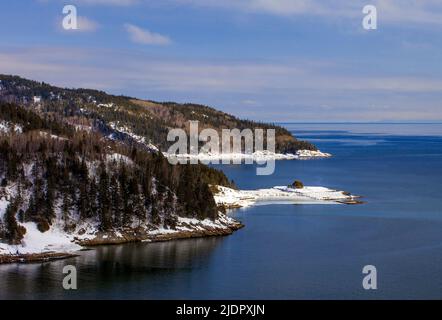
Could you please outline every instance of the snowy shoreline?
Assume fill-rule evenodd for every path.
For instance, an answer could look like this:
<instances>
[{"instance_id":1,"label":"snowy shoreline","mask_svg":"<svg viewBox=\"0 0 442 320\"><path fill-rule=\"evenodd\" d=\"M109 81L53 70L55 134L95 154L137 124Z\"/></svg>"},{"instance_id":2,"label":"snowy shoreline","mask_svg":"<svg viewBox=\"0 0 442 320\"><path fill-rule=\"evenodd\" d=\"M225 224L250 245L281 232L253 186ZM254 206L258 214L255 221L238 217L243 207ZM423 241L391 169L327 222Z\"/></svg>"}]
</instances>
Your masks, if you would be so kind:
<instances>
[{"instance_id":1,"label":"snowy shoreline","mask_svg":"<svg viewBox=\"0 0 442 320\"><path fill-rule=\"evenodd\" d=\"M214 221L209 219L201 220L190 218L178 217L176 229L166 229L162 228L154 229L144 226L136 228L128 228L121 230L114 230L107 232L100 232L90 224L84 227L84 233L66 233L57 225L52 226L49 230L43 233L37 230L36 224L32 222L20 224L26 228L26 233L20 245L11 245L0 242L0 263L44 261L50 260L61 259L61 257L68 257L75 256L75 253L89 246L120 244L132 242L154 242L199 237L217 236L228 235L243 227L241 223L233 219L220 212L218 219Z\"/></svg>"},{"instance_id":2,"label":"snowy shoreline","mask_svg":"<svg viewBox=\"0 0 442 320\"><path fill-rule=\"evenodd\" d=\"M0 264L18 262L22 263L47 261L71 257L76 255L75 253L89 246L120 244L132 242L152 242L201 237L228 235L243 227L241 223L221 212L215 222L209 219L201 220L190 218L178 217L176 229L153 228L152 226L146 226L101 232L91 223L82 226L82 230L70 233L65 233L60 225L54 224L48 231L41 233L34 222L20 223L27 230L20 245L11 245L0 242ZM308 187L299 188L280 186L276 186L272 188L253 190L238 190L221 186L212 186L215 201L220 210L270 204L354 204L361 203L358 198L345 192L322 187ZM1 200L0 212L3 216L7 203Z\"/></svg>"},{"instance_id":3,"label":"snowy shoreline","mask_svg":"<svg viewBox=\"0 0 442 320\"><path fill-rule=\"evenodd\" d=\"M277 204L353 204L358 204L362 202L357 199L361 197L352 195L346 192L322 187L317 187L307 186L302 188L298 188L281 186L276 186L272 188L253 190L237 190L220 186L216 186L217 192L215 191L214 196L215 200L218 205L227 209L244 207L248 207L254 205Z\"/></svg>"},{"instance_id":4,"label":"snowy shoreline","mask_svg":"<svg viewBox=\"0 0 442 320\"><path fill-rule=\"evenodd\" d=\"M196 159L202 161L234 161L251 160L257 162L261 161L282 160L305 160L318 158L328 158L333 155L319 151L305 150L298 150L295 154L289 153L276 153L265 150L263 151L256 151L250 154L244 153L209 153L187 154L171 154L164 152L163 155L169 158L176 158L179 160L185 160Z\"/></svg>"}]
</instances>

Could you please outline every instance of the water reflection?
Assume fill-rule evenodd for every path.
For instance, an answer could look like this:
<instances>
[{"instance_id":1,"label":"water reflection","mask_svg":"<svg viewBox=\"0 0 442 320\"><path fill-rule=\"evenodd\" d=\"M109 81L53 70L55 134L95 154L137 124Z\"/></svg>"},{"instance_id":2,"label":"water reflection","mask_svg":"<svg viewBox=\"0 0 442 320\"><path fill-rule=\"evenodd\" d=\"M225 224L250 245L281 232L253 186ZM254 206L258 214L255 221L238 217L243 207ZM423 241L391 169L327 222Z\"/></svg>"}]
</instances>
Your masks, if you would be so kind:
<instances>
[{"instance_id":1,"label":"water reflection","mask_svg":"<svg viewBox=\"0 0 442 320\"><path fill-rule=\"evenodd\" d=\"M81 252L79 257L47 263L37 264L13 264L0 266L0 299L42 299L116 297L123 298L137 296L148 299L154 291L158 297L156 290L162 290L166 281L161 281L168 279L168 285L171 285L171 275L176 278L182 273L188 273L196 269L204 268L209 264L211 256L219 243L223 241L223 237L212 237L210 238L193 239L152 243L139 243L98 247L91 250ZM79 289L75 291L67 291L62 288L63 268L67 264L76 266L78 273L78 283Z\"/></svg>"}]
</instances>

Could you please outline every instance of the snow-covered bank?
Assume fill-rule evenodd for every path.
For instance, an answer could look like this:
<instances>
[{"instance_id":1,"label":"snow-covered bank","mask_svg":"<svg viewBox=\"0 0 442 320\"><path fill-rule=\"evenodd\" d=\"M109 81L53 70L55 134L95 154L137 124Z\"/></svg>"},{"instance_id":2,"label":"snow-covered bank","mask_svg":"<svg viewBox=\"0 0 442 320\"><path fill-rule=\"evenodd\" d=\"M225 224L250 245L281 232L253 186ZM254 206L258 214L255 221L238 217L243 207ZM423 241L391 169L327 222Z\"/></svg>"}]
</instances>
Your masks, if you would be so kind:
<instances>
[{"instance_id":1,"label":"snow-covered bank","mask_svg":"<svg viewBox=\"0 0 442 320\"><path fill-rule=\"evenodd\" d=\"M297 158L299 159L318 158L327 158L333 156L329 153L322 152L319 150L315 151L309 150L298 150L296 153Z\"/></svg>"},{"instance_id":2,"label":"snow-covered bank","mask_svg":"<svg viewBox=\"0 0 442 320\"><path fill-rule=\"evenodd\" d=\"M289 153L276 153L265 150L261 151L256 151L253 153L245 154L247 153L209 153L187 154L176 154L162 153L167 157L188 160L192 159L196 159L202 161L229 161L233 162L237 161L239 162L247 160L251 160L255 162L277 160L298 160L318 158L327 158L333 155L319 151L303 150L298 150L295 154Z\"/></svg>"},{"instance_id":3,"label":"snow-covered bank","mask_svg":"<svg viewBox=\"0 0 442 320\"><path fill-rule=\"evenodd\" d=\"M22 223L21 225L26 228L26 232L20 245L11 245L0 243L0 254L37 254L51 252L57 252L70 253L82 249L81 246L73 242L73 236L66 233L54 227L43 233L38 230L36 224L32 222Z\"/></svg>"},{"instance_id":4,"label":"snow-covered bank","mask_svg":"<svg viewBox=\"0 0 442 320\"><path fill-rule=\"evenodd\" d=\"M49 230L43 233L38 230L36 224L32 222L20 224L26 228L26 233L20 245L11 245L4 243L0 243L0 263L5 262L25 262L37 259L44 260L58 259L65 253L67 257L86 246L113 244L118 244L130 242L143 241L149 242L198 237L227 235L244 226L241 223L220 212L218 219L214 221L210 219L200 220L193 218L187 218L179 217L177 224L176 229L154 228L151 226L142 226L135 228L126 228L122 230L116 230L108 232L101 232L92 224L84 225L81 232L66 233L57 225L52 226ZM18 259L7 259L8 256L13 256Z\"/></svg>"},{"instance_id":5,"label":"snow-covered bank","mask_svg":"<svg viewBox=\"0 0 442 320\"><path fill-rule=\"evenodd\" d=\"M335 190L323 187L305 187L298 189L290 187L281 186L277 186L268 189L248 190L237 190L220 186L214 187L217 191L214 196L216 202L219 206L227 208L235 208L261 204L278 203L309 204L331 204L335 203L354 204L359 203L358 196L354 196L342 191Z\"/></svg>"},{"instance_id":6,"label":"snow-covered bank","mask_svg":"<svg viewBox=\"0 0 442 320\"><path fill-rule=\"evenodd\" d=\"M35 258L44 259L58 259L66 253L66 257L86 246L127 243L128 242L145 241L149 242L198 237L228 235L244 226L241 223L221 212L215 221L208 219L202 220L179 217L175 229L158 228L150 225L145 225L106 232L99 231L98 227L91 222L78 226L74 232L64 232L60 224L54 223L49 230L43 233L38 230L36 224L32 222L23 223L19 224L27 229L24 238L19 245L11 245L4 243L0 243L0 262L25 262ZM359 203L358 198L345 192L322 187L307 187L299 188L280 186L266 189L250 190L237 190L221 186L213 186L215 201L219 207L228 208L235 208L274 203L305 204L354 204ZM3 198L0 202L0 217L3 216L8 202ZM11 260L6 257L13 257L18 258Z\"/></svg>"},{"instance_id":7,"label":"snow-covered bank","mask_svg":"<svg viewBox=\"0 0 442 320\"><path fill-rule=\"evenodd\" d=\"M65 212L63 207L65 203L59 189L55 191L52 205L53 215L50 222L44 223L37 219L32 219L28 211L33 199L32 189L24 187L35 183L34 173L35 163L28 163L23 165L23 174L26 178L26 183L9 182L0 174L1 185L0 190L0 263L17 262L44 261L69 256L86 246L123 243L141 241L162 241L175 239L210 236L227 235L242 227L240 223L222 213L214 221L209 219L199 220L195 218L184 218L179 216L174 206L175 196L171 199L162 199L164 206L158 209L156 221L148 216L148 211L144 212L144 216L135 216L127 223L109 227L105 229L100 225L99 217L91 215L82 217L76 209L69 209ZM123 162L129 165L133 163L131 159L121 154L115 152L105 154L103 158L108 162ZM97 177L100 164L104 162L90 161L85 163L87 173L92 177ZM152 178L152 194L157 194L157 179ZM92 198L96 205L98 198ZM91 203L87 197L87 204ZM15 234L8 230L15 230Z\"/></svg>"},{"instance_id":8,"label":"snow-covered bank","mask_svg":"<svg viewBox=\"0 0 442 320\"><path fill-rule=\"evenodd\" d=\"M143 226L136 228L120 230L116 232L98 232L94 230L90 233L84 235L80 237L75 237L75 242L84 246L114 244L118 244L132 242L151 242L200 237L228 235L244 226L241 223L233 219L222 213L219 213L219 218L213 221L209 219L200 220L193 218L188 218L178 217L176 229L155 228Z\"/></svg>"}]
</instances>

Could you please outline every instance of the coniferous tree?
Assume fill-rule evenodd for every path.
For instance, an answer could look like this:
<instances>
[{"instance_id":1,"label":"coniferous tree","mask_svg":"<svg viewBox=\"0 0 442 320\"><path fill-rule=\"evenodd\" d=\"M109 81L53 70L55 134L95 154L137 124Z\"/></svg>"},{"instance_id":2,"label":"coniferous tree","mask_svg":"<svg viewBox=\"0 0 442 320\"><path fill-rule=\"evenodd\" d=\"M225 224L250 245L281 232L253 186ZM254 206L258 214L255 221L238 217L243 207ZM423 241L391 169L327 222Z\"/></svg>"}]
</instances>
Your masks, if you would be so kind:
<instances>
[{"instance_id":1,"label":"coniferous tree","mask_svg":"<svg viewBox=\"0 0 442 320\"><path fill-rule=\"evenodd\" d=\"M23 238L26 230L18 224L16 219L17 207L17 201L13 198L6 209L4 217L6 234L6 238L10 244L19 244Z\"/></svg>"},{"instance_id":2,"label":"coniferous tree","mask_svg":"<svg viewBox=\"0 0 442 320\"><path fill-rule=\"evenodd\" d=\"M101 225L102 230L106 231L110 230L112 226L111 205L111 201L109 197L109 180L105 164L102 162L100 165L100 176L98 192L98 201L99 213Z\"/></svg>"},{"instance_id":3,"label":"coniferous tree","mask_svg":"<svg viewBox=\"0 0 442 320\"><path fill-rule=\"evenodd\" d=\"M165 200L168 205L164 209L163 207L164 213L164 226L167 228L174 229L176 228L177 220L178 220L175 214L174 210L170 209L177 207L174 195L171 191L167 191L166 196L166 200Z\"/></svg>"},{"instance_id":4,"label":"coniferous tree","mask_svg":"<svg viewBox=\"0 0 442 320\"><path fill-rule=\"evenodd\" d=\"M98 197L98 190L96 181L94 177L90 180L87 196L87 204L88 206L86 212L88 213L86 214L87 218L92 218L96 216L98 211L98 201L97 203Z\"/></svg>"},{"instance_id":5,"label":"coniferous tree","mask_svg":"<svg viewBox=\"0 0 442 320\"><path fill-rule=\"evenodd\" d=\"M122 206L121 191L119 187L117 178L113 174L110 181L109 190L109 191L111 199L111 210L112 222L115 227L118 228L122 227Z\"/></svg>"},{"instance_id":6,"label":"coniferous tree","mask_svg":"<svg viewBox=\"0 0 442 320\"><path fill-rule=\"evenodd\" d=\"M53 219L55 216L54 206L55 188L54 182L52 179L48 179L47 182L46 190L44 200L45 205L44 208L44 215L48 224L51 224Z\"/></svg>"},{"instance_id":7,"label":"coniferous tree","mask_svg":"<svg viewBox=\"0 0 442 320\"><path fill-rule=\"evenodd\" d=\"M122 222L123 226L128 226L132 221L131 217L133 213L133 207L132 202L130 198L129 181L128 173L125 164L122 164L121 166L119 178L121 194L122 202Z\"/></svg>"},{"instance_id":8,"label":"coniferous tree","mask_svg":"<svg viewBox=\"0 0 442 320\"><path fill-rule=\"evenodd\" d=\"M156 199L156 197L153 197L151 201L150 222L154 225L157 226L159 226L161 222L161 219L158 208L158 202Z\"/></svg>"},{"instance_id":9,"label":"coniferous tree","mask_svg":"<svg viewBox=\"0 0 442 320\"><path fill-rule=\"evenodd\" d=\"M84 180L80 180L78 183L78 187L79 193L77 200L77 210L79 214L81 220L84 220L88 218L88 190L89 180L88 178L84 178Z\"/></svg>"},{"instance_id":10,"label":"coniferous tree","mask_svg":"<svg viewBox=\"0 0 442 320\"><path fill-rule=\"evenodd\" d=\"M62 203L61 208L62 218L64 222L65 226L69 223L69 217L70 209L72 205L72 201L71 201L69 192L68 187L63 187L62 190Z\"/></svg>"},{"instance_id":11,"label":"coniferous tree","mask_svg":"<svg viewBox=\"0 0 442 320\"><path fill-rule=\"evenodd\" d=\"M69 178L69 172L66 166L66 164L65 163L63 167L62 180L62 185L60 186L61 200L62 200L61 209L62 218L66 228L69 222L69 216L70 210L72 207L74 203L72 198L71 197L71 190L72 186L71 182Z\"/></svg>"}]
</instances>

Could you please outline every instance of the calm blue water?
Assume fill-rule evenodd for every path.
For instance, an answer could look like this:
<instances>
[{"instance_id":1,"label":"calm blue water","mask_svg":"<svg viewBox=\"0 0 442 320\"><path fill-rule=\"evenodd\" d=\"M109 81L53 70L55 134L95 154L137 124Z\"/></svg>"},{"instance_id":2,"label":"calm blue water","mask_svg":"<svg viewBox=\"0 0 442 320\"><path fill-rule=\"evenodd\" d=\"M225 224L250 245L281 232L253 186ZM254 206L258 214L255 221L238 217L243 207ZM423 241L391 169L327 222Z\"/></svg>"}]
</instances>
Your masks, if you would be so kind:
<instances>
[{"instance_id":1,"label":"calm blue water","mask_svg":"<svg viewBox=\"0 0 442 320\"><path fill-rule=\"evenodd\" d=\"M277 205L259 206L237 211L233 214L245 223L245 228L228 237L188 240L149 244L135 244L102 247L82 253L81 257L45 264L0 266L0 298L130 298L153 299L341 299L442 298L442 124L349 125L337 124L320 125L286 124L298 137L314 142L322 150L333 154L334 158L308 161L278 161L274 175L257 177L253 166L222 166L223 170L240 188L247 189L287 184L296 179L301 180L307 185L320 185L349 191L363 196L367 204L357 206L337 205ZM62 269L65 264L75 264L79 271L79 289L75 292L67 292L61 289ZM376 266L378 274L378 291L367 291L362 288L362 267L369 264Z\"/></svg>"}]
</instances>

